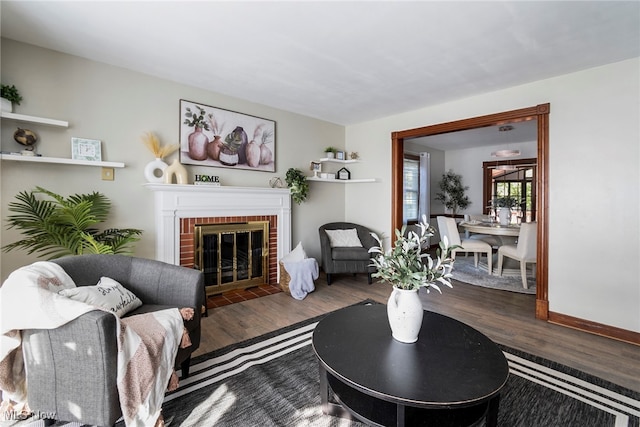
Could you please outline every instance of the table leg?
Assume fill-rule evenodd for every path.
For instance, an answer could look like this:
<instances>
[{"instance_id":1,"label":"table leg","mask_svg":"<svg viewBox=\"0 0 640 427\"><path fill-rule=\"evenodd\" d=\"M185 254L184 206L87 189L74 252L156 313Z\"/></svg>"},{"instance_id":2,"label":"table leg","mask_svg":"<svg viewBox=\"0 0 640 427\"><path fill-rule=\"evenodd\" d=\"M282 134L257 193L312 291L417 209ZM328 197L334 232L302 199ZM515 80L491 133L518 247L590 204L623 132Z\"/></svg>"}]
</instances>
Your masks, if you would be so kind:
<instances>
[{"instance_id":1,"label":"table leg","mask_svg":"<svg viewBox=\"0 0 640 427\"><path fill-rule=\"evenodd\" d=\"M397 421L396 423L397 427L404 427L405 425L405 412L406 408L404 405L398 404L397 407L397 413L396 417Z\"/></svg>"},{"instance_id":2,"label":"table leg","mask_svg":"<svg viewBox=\"0 0 640 427\"><path fill-rule=\"evenodd\" d=\"M486 418L486 427L497 427L498 411L499 407L500 395L499 394L492 398L489 402Z\"/></svg>"},{"instance_id":3,"label":"table leg","mask_svg":"<svg viewBox=\"0 0 640 427\"><path fill-rule=\"evenodd\" d=\"M329 414L329 407L328 396L329 398L328 386L327 373L325 368L320 363L319 366L320 390L321 403L321 407L324 414Z\"/></svg>"}]
</instances>

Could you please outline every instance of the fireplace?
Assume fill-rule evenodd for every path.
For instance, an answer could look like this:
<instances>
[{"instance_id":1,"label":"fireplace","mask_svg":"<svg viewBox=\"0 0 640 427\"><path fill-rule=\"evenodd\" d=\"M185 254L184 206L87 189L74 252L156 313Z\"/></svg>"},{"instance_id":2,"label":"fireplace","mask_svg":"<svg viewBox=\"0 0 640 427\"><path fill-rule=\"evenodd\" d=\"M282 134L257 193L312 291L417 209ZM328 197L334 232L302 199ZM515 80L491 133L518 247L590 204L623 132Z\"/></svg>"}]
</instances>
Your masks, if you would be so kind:
<instances>
[{"instance_id":1,"label":"fireplace","mask_svg":"<svg viewBox=\"0 0 640 427\"><path fill-rule=\"evenodd\" d=\"M268 235L268 283L275 284L279 282L278 260L291 251L291 207L289 189L272 188L222 187L212 187L200 185L156 184L143 184L154 192L156 233L156 259L173 264L195 268L194 231L196 225L265 221L269 222Z\"/></svg>"},{"instance_id":2,"label":"fireplace","mask_svg":"<svg viewBox=\"0 0 640 427\"><path fill-rule=\"evenodd\" d=\"M204 272L206 295L212 295L232 290L243 289L269 283L269 221L252 221L248 222L216 224L196 224L194 228L194 267Z\"/></svg>"}]
</instances>

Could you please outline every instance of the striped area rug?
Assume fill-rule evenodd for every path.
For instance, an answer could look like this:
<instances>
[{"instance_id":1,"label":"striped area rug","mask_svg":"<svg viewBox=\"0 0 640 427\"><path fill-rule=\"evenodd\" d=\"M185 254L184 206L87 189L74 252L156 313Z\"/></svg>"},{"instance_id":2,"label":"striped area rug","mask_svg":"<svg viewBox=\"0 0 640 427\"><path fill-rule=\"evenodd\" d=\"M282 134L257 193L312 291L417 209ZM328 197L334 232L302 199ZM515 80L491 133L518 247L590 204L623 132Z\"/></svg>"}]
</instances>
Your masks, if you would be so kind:
<instances>
[{"instance_id":1,"label":"striped area rug","mask_svg":"<svg viewBox=\"0 0 640 427\"><path fill-rule=\"evenodd\" d=\"M310 344L318 318L193 359L190 378L182 381L179 389L166 396L163 408L166 426L360 426L364 424L323 415L320 408L318 366ZM502 392L498 422L499 426L548 427L556 426L635 427L640 426L640 394L581 372L501 345L509 363L511 376ZM78 423L57 423L56 426L79 427ZM41 422L23 423L19 426L37 427Z\"/></svg>"}]
</instances>

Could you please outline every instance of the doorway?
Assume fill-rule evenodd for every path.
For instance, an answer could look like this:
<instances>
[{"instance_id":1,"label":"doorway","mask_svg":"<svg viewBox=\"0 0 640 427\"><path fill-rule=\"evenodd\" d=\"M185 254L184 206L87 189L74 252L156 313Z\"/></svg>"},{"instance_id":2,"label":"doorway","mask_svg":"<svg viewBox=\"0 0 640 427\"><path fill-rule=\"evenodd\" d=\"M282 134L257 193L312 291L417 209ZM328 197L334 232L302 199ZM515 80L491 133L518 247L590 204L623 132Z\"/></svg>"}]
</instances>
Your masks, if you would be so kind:
<instances>
[{"instance_id":1,"label":"doorway","mask_svg":"<svg viewBox=\"0 0 640 427\"><path fill-rule=\"evenodd\" d=\"M538 246L537 251L536 276L536 318L548 320L548 214L547 210L548 202L548 153L549 139L548 135L550 104L548 103L526 108L433 125L394 132L392 134L392 211L391 215L392 221L391 230L400 229L403 223L403 182L404 140L407 139L441 134L523 121L537 120L537 151L538 167L536 179L537 192L536 209L538 226L537 231Z\"/></svg>"}]
</instances>

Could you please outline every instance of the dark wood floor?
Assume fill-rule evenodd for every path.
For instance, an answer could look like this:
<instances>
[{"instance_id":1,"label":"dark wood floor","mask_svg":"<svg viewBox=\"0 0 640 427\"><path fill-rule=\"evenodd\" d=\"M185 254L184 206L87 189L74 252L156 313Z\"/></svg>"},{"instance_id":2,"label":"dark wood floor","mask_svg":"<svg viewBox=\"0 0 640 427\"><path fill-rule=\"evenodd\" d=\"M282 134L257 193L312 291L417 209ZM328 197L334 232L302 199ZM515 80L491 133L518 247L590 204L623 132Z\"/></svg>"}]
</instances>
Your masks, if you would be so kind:
<instances>
[{"instance_id":1,"label":"dark wood floor","mask_svg":"<svg viewBox=\"0 0 640 427\"><path fill-rule=\"evenodd\" d=\"M552 324L535 319L535 296L481 288L454 281L454 289L444 288L442 296L436 292L428 294L420 292L425 309L446 315L473 326L496 342L546 358L589 373L631 389L640 392L640 347L634 345ZM337 275L332 286L327 286L323 273L316 282L316 290L301 301L295 300L284 292L209 310L209 317L203 319L203 335L201 345L195 356L293 324L361 301L368 298L385 304L391 290L389 285L376 282L368 286L365 275Z\"/></svg>"}]
</instances>

